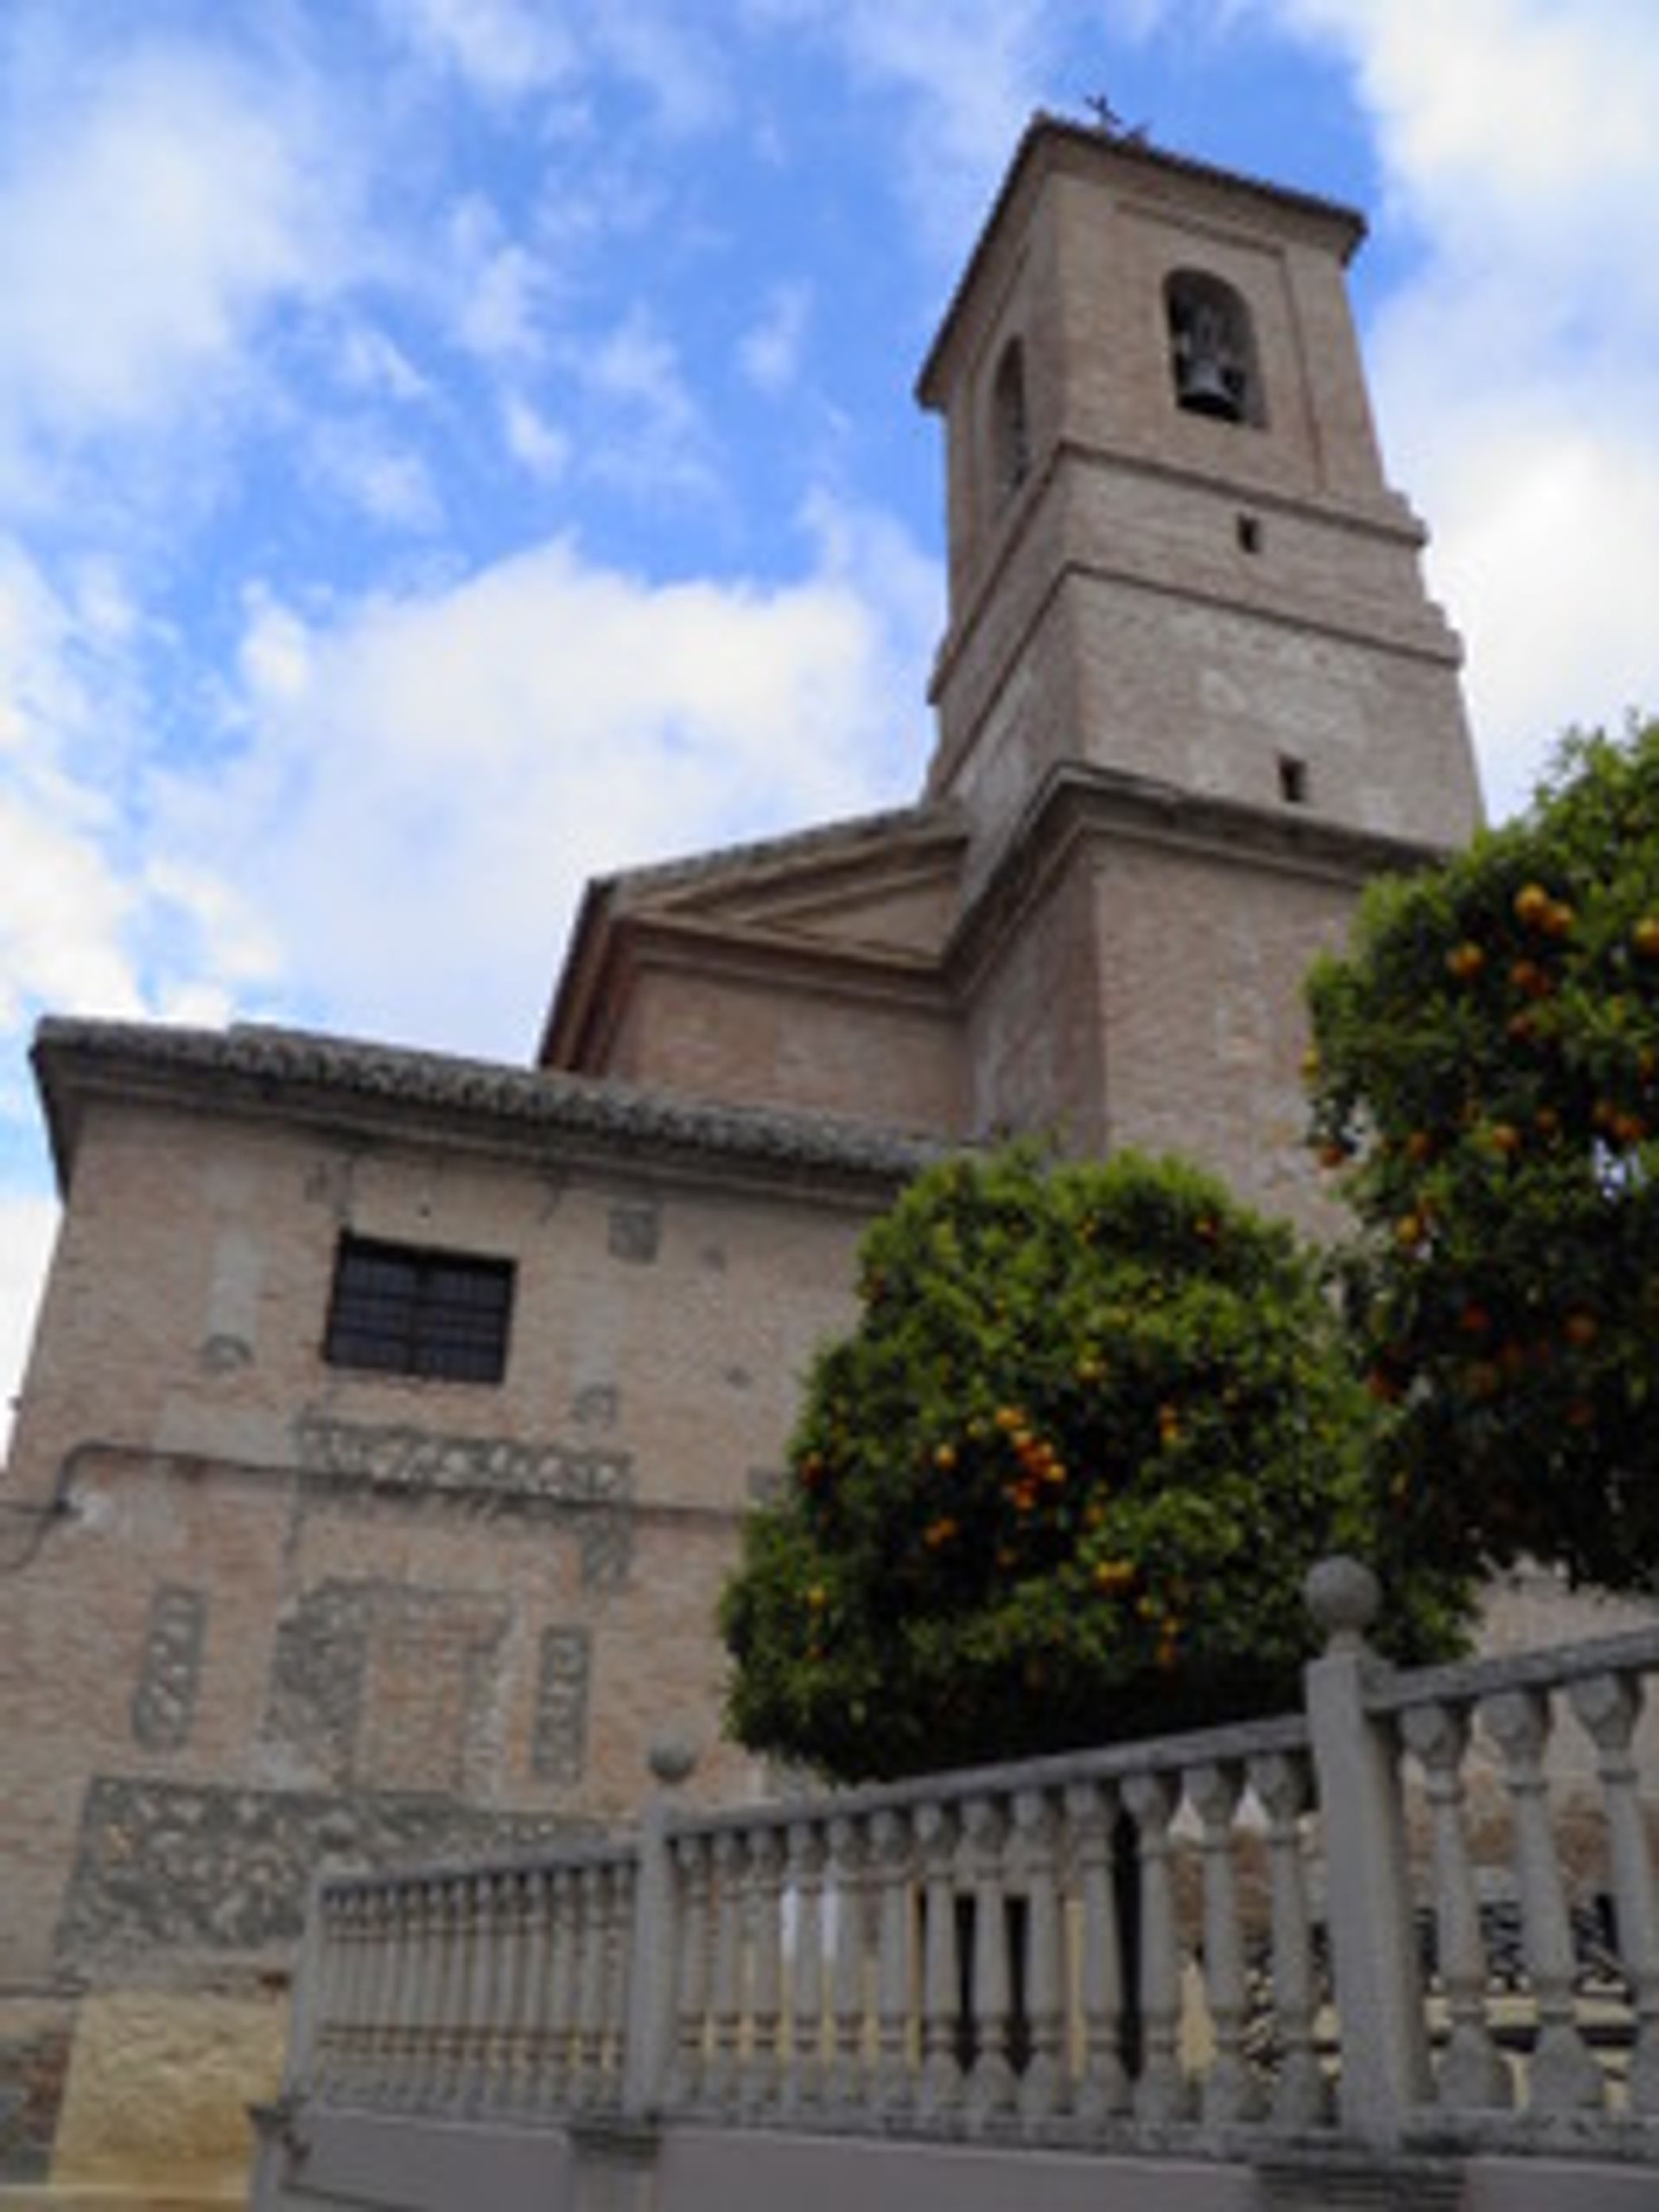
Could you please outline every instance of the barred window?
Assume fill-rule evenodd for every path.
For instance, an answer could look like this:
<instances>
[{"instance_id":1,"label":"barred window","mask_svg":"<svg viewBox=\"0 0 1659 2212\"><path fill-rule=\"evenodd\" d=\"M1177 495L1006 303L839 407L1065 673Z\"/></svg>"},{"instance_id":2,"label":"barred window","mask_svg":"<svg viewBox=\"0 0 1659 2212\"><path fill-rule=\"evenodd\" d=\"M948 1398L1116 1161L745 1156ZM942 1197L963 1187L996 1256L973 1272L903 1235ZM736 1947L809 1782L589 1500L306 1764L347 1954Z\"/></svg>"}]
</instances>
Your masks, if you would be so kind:
<instances>
[{"instance_id":1,"label":"barred window","mask_svg":"<svg viewBox=\"0 0 1659 2212\"><path fill-rule=\"evenodd\" d=\"M339 1244L323 1357L333 1364L397 1374L483 1382L499 1382L505 1370L514 1276L512 1262L446 1251L427 1250L346 1235Z\"/></svg>"}]
</instances>

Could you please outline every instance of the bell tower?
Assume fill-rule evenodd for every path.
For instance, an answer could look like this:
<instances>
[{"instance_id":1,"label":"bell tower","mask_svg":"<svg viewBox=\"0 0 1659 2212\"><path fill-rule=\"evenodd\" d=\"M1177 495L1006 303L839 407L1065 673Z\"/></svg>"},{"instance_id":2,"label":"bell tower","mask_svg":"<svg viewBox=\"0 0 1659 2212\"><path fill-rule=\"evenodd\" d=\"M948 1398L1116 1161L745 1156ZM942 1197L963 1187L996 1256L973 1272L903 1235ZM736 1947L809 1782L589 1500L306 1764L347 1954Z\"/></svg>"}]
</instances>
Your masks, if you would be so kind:
<instances>
[{"instance_id":1,"label":"bell tower","mask_svg":"<svg viewBox=\"0 0 1659 2212\"><path fill-rule=\"evenodd\" d=\"M1039 117L1027 132L920 375L918 396L946 424L950 611L932 686L939 729L926 795L966 823L963 919L950 957L963 1016L970 1132L1044 1128L1086 1152L1133 1144L1206 1158L1244 1194L1316 1223L1321 1211L1302 1143L1303 975L1319 949L1340 943L1363 882L1461 844L1479 820L1478 792L1459 683L1459 645L1421 581L1421 524L1384 479L1344 282L1364 224L1348 209L1092 130Z\"/></svg>"},{"instance_id":2,"label":"bell tower","mask_svg":"<svg viewBox=\"0 0 1659 2212\"><path fill-rule=\"evenodd\" d=\"M1160 780L1178 789L1409 840L1454 844L1475 826L1479 804L1458 681L1459 646L1420 581L1422 528L1383 477L1344 282L1363 221L1344 207L1173 156L1103 131L1039 118L1027 133L920 376L918 396L946 422L950 619L934 678L939 729L929 791L959 797L991 843L1056 765L1070 761Z\"/></svg>"}]
</instances>

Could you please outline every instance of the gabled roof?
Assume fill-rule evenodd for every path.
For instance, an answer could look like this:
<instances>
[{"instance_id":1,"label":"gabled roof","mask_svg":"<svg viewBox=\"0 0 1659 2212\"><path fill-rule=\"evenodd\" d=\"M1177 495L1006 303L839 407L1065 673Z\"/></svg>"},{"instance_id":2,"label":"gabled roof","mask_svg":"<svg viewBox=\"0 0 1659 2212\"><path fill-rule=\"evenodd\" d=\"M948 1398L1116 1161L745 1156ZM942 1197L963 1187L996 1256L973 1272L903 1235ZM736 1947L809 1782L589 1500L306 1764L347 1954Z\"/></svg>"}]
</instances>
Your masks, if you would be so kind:
<instances>
[{"instance_id":1,"label":"gabled roof","mask_svg":"<svg viewBox=\"0 0 1659 2212\"><path fill-rule=\"evenodd\" d=\"M953 804L926 804L844 820L788 836L725 848L596 880L587 888L543 1033L538 1057L543 1067L582 1067L628 981L625 952L631 939L671 935L742 949L757 957L809 958L845 969L861 964L889 970L935 966L957 917L968 829Z\"/></svg>"}]
</instances>

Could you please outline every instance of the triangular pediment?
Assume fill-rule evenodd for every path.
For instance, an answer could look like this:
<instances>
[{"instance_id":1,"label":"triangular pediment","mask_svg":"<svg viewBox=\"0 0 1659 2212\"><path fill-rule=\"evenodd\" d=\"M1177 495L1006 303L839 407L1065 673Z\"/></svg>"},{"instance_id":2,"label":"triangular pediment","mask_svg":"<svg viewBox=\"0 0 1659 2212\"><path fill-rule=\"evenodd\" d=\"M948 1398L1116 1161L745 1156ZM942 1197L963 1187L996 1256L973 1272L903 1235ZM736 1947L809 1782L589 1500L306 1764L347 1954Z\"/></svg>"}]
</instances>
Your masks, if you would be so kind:
<instances>
[{"instance_id":1,"label":"triangular pediment","mask_svg":"<svg viewBox=\"0 0 1659 2212\"><path fill-rule=\"evenodd\" d=\"M965 835L952 809L926 808L861 820L797 837L713 854L696 862L638 872L613 880L612 912L617 921L679 924L704 931L732 931L751 943L769 939L923 958L938 957L957 916Z\"/></svg>"}]
</instances>

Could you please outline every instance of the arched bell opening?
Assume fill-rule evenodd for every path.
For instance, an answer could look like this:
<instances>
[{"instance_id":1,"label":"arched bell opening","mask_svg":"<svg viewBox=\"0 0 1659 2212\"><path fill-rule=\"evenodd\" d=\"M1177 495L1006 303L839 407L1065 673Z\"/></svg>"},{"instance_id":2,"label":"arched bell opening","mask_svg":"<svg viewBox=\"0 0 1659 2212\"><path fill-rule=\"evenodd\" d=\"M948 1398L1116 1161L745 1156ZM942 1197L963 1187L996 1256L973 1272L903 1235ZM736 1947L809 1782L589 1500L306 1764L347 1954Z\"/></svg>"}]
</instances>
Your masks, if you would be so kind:
<instances>
[{"instance_id":1,"label":"arched bell opening","mask_svg":"<svg viewBox=\"0 0 1659 2212\"><path fill-rule=\"evenodd\" d=\"M1181 410L1219 421L1264 428L1266 415L1249 309L1240 295L1223 280L1204 270L1181 270L1171 273L1165 283L1165 303L1174 397Z\"/></svg>"}]
</instances>

